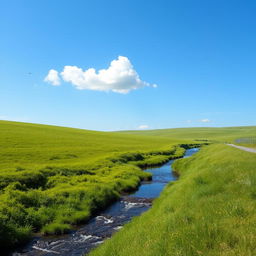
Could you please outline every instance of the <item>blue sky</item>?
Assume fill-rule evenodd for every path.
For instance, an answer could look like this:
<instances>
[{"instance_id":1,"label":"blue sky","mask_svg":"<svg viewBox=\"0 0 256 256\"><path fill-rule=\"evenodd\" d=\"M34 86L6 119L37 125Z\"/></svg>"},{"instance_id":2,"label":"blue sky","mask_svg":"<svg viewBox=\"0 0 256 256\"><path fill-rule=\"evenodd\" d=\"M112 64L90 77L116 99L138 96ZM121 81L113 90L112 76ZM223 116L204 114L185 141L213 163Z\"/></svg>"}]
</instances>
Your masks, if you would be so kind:
<instances>
[{"instance_id":1,"label":"blue sky","mask_svg":"<svg viewBox=\"0 0 256 256\"><path fill-rule=\"evenodd\" d=\"M1 0L0 5L0 119L4 119L67 126L97 130L118 130L122 129L187 127L200 126L227 126L256 125L256 1L214 0L132 1L100 1L20 0ZM104 89L106 84L96 72L103 69L107 72L111 62L121 56L125 56L140 80L135 86L132 79L121 80L118 70L114 74L119 77L112 86L134 86L139 88L122 93ZM96 78L89 81L76 81L72 72L66 80L60 75L65 66L75 66L81 74L90 68L95 68ZM44 81L50 69L57 70L62 85L54 86ZM145 86L144 81L151 85ZM152 84L158 84L155 89Z\"/></svg>"}]
</instances>

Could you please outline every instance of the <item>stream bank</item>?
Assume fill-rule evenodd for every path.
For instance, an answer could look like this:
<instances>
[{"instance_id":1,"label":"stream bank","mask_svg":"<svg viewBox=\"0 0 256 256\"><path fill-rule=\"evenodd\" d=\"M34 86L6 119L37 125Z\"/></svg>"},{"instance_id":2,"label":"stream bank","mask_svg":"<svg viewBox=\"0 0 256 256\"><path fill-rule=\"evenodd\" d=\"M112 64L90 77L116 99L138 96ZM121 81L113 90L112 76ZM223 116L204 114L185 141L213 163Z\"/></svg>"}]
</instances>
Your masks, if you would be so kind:
<instances>
[{"instance_id":1,"label":"stream bank","mask_svg":"<svg viewBox=\"0 0 256 256\"><path fill-rule=\"evenodd\" d=\"M13 256L44 256L61 255L80 256L85 254L98 245L104 242L105 239L109 239L114 233L121 229L123 225L130 221L134 216L138 216L150 208L154 199L158 197L161 192L168 183L177 179L177 176L172 172L171 167L174 160L171 160L160 167L144 169L146 171L152 173L152 181L142 182L142 183L138 190L128 195L124 196L89 221L86 225L80 226L77 230L73 231L68 234L60 236L36 237L29 243L29 245L19 252L13 253ZM198 151L198 148L194 148L190 149L187 149L183 157L189 157Z\"/></svg>"}]
</instances>

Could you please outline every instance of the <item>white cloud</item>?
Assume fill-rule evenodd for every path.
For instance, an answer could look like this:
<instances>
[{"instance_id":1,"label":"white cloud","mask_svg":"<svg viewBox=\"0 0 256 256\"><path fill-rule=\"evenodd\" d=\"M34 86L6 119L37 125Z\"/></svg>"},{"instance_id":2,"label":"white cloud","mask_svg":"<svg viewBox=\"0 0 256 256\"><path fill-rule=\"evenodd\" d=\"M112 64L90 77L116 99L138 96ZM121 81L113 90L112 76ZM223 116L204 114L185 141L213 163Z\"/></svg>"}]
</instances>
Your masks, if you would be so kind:
<instances>
[{"instance_id":1,"label":"white cloud","mask_svg":"<svg viewBox=\"0 0 256 256\"><path fill-rule=\"evenodd\" d=\"M58 73L59 72L53 69L52 69L50 70L49 70L48 74L45 78L44 81L49 83L55 86L56 86L60 85L61 81L60 83L60 78Z\"/></svg>"},{"instance_id":2,"label":"white cloud","mask_svg":"<svg viewBox=\"0 0 256 256\"><path fill-rule=\"evenodd\" d=\"M138 126L138 129L148 129L150 127L147 125L142 125Z\"/></svg>"},{"instance_id":3,"label":"white cloud","mask_svg":"<svg viewBox=\"0 0 256 256\"><path fill-rule=\"evenodd\" d=\"M208 119L201 119L200 122L204 123L208 123L212 121Z\"/></svg>"},{"instance_id":4,"label":"white cloud","mask_svg":"<svg viewBox=\"0 0 256 256\"><path fill-rule=\"evenodd\" d=\"M157 87L157 84L150 84L146 82L141 80L138 74L127 57L119 56L117 59L112 61L107 69L102 69L98 71L92 68L85 70L76 66L65 66L62 72L60 73L62 78L65 82L69 82L73 85L78 89L83 90L110 91L121 93L125 94L133 90L148 86ZM45 81L50 82L54 85L59 85L60 83L58 73L56 70L50 70L49 73L45 79Z\"/></svg>"}]
</instances>

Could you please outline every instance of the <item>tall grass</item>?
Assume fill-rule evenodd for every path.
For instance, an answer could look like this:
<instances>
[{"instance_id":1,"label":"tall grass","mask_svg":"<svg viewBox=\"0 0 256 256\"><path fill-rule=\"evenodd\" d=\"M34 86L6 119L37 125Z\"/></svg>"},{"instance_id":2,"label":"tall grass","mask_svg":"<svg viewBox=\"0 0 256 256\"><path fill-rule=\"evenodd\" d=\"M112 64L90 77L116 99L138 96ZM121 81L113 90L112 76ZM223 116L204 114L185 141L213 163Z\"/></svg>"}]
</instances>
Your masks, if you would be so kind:
<instances>
[{"instance_id":1,"label":"tall grass","mask_svg":"<svg viewBox=\"0 0 256 256\"><path fill-rule=\"evenodd\" d=\"M97 249L91 252L90 256L121 256L136 255L140 256L149 255L153 256L157 255L162 256L201 255L214 256L218 255L233 256L251 256L256 255L256 165L255 154L241 151L224 145L214 145L205 147L192 157L175 161L173 167L180 175L180 180L168 185L159 198L154 203L152 208L141 216L136 218Z\"/></svg>"}]
</instances>

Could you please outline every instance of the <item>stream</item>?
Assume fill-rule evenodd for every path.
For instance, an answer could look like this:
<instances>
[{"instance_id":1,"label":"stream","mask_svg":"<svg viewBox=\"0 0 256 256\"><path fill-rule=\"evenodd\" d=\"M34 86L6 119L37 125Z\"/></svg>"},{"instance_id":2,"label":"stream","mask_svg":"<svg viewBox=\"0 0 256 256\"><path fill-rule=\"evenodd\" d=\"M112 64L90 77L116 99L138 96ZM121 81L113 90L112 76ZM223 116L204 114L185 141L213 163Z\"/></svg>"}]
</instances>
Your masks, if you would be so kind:
<instances>
[{"instance_id":1,"label":"stream","mask_svg":"<svg viewBox=\"0 0 256 256\"><path fill-rule=\"evenodd\" d=\"M178 179L172 172L171 167L174 159L159 167L146 169L145 171L152 173L152 181L146 182L142 182L137 191L128 195L122 197L95 217L92 218L87 224L78 227L78 229L73 231L68 234L60 236L34 237L30 243L24 248L19 251L12 254L14 256L52 256L56 255L67 256L81 256L87 253L92 249L104 242L104 240L108 239L126 223L130 221L134 216L138 216L140 215L151 207L153 199L158 197L161 192L168 182ZM192 155L198 151L198 148L187 149L185 153L184 158Z\"/></svg>"}]
</instances>

